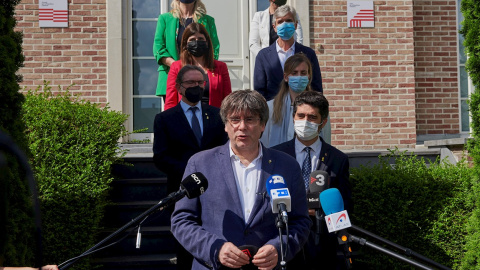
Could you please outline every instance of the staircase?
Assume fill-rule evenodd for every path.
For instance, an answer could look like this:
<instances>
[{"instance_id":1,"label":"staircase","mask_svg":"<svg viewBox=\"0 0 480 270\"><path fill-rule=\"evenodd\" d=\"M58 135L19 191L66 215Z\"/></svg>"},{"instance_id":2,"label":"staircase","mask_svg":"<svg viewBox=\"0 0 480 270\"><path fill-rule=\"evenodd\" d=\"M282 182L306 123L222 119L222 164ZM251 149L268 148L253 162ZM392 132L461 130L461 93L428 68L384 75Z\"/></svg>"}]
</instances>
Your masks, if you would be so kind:
<instances>
[{"instance_id":1,"label":"staircase","mask_svg":"<svg viewBox=\"0 0 480 270\"><path fill-rule=\"evenodd\" d=\"M111 204L107 207L102 226L106 229L98 238L97 243L103 239L149 209L167 196L166 176L156 168L153 162L151 151L151 145L147 145L149 154L136 154L135 151L140 151L137 146L124 160L128 165L117 165L112 169L117 179L113 181L109 197ZM138 250L136 246L137 230L130 229L130 233L120 234L126 237L118 243L94 255L93 260L98 269L107 270L119 269L126 270L148 270L153 269L176 270L175 246L176 242L170 231L170 215L172 210L170 206L167 210L154 212L141 226L141 244Z\"/></svg>"}]
</instances>

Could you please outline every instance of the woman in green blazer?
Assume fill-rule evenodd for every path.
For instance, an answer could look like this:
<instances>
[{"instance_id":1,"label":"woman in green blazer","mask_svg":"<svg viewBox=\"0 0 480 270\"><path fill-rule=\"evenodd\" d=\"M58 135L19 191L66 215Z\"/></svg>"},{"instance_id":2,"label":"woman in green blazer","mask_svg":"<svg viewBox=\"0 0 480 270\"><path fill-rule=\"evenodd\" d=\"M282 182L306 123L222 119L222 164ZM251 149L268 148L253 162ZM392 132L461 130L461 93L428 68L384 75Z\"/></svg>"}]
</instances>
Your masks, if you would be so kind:
<instances>
[{"instance_id":1,"label":"woman in green blazer","mask_svg":"<svg viewBox=\"0 0 480 270\"><path fill-rule=\"evenodd\" d=\"M153 53L159 66L158 70L159 74L156 90L156 96L166 96L166 89L167 79L170 66L173 62L179 59L177 40L181 41L181 35L185 27L192 22L197 22L201 24L207 29L212 41L214 52L214 58L218 59L220 47L214 19L210 16L206 14L205 6L201 0L174 0L171 5L172 8L170 12L162 14L158 18L153 47Z\"/></svg>"}]
</instances>

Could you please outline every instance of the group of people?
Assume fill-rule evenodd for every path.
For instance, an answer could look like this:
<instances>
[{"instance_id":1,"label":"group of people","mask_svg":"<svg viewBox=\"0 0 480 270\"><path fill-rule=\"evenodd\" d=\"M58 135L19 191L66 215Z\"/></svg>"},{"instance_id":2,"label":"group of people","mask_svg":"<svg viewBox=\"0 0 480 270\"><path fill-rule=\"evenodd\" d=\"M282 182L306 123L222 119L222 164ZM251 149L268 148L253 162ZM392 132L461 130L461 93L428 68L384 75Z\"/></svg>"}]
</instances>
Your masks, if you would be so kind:
<instances>
[{"instance_id":1,"label":"group of people","mask_svg":"<svg viewBox=\"0 0 480 270\"><path fill-rule=\"evenodd\" d=\"M288 243L286 258L289 269L338 269L336 237L327 233L321 234L322 242L314 241L316 229L314 213L309 213L306 198L310 173L316 170L326 171L330 175L331 186L339 189L345 201L345 208L351 211L353 207L349 182L349 163L346 155L322 139L321 132L328 120L329 104L323 94L321 74L317 57L312 49L301 44L302 36L301 26L294 8L285 4L287 0L271 0L267 10L256 13L253 19L249 38L251 51L255 55L254 90L232 90L227 65L218 60L220 47L214 19L206 14L205 5L199 0L173 0L171 12L159 15L153 51L160 68L156 94L165 98L165 110L156 115L154 122L154 140L153 149L155 165L167 175L168 192L178 191L183 177L200 171L209 181L208 189L200 197L193 199L185 198L177 202L171 216L171 229L179 244L177 255L177 269L219 269L240 268L251 264L260 269L274 269L280 265L280 240L266 187L266 180L273 175L281 175L285 180L292 197L288 234L283 236L284 242ZM242 250L243 246L256 246L258 250L251 260Z\"/></svg>"}]
</instances>

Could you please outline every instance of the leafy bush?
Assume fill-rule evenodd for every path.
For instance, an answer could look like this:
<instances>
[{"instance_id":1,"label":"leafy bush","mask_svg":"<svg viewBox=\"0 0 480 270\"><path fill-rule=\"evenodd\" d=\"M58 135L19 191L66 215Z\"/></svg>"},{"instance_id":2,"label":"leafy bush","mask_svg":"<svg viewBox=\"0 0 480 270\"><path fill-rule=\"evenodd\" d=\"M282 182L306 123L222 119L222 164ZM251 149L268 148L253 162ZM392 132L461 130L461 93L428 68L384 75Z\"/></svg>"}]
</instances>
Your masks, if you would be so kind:
<instances>
[{"instance_id":1,"label":"leafy bush","mask_svg":"<svg viewBox=\"0 0 480 270\"><path fill-rule=\"evenodd\" d=\"M34 232L33 223L32 206L24 174L16 158L6 154L0 146L0 265L18 266L23 265L33 265L35 241L33 237ZM0 131L8 134L23 151L27 152L27 142L24 135L25 125L21 118L21 110L24 97L19 91L19 83L22 77L15 75L19 68L23 66L22 43L22 33L13 31L16 24L14 16L15 7L21 0L2 1L0 8L0 57L1 61L0 68Z\"/></svg>"},{"instance_id":2,"label":"leafy bush","mask_svg":"<svg viewBox=\"0 0 480 270\"><path fill-rule=\"evenodd\" d=\"M462 263L462 269L480 269L480 182L479 178L480 172L480 92L477 90L480 89L480 6L477 0L461 0L461 9L464 19L460 33L464 35L465 40L464 42L465 50L468 56L465 67L468 72L473 84L476 89L472 94L469 101L469 107L472 121L471 126L473 139L469 140L468 148L469 154L472 158L474 163L474 185L472 199L476 204L476 208L472 216L469 220L468 228L469 236L467 242L467 249L464 260Z\"/></svg>"},{"instance_id":3,"label":"leafy bush","mask_svg":"<svg viewBox=\"0 0 480 270\"><path fill-rule=\"evenodd\" d=\"M391 150L390 156L380 157L380 163L371 167L352 168L353 199L355 204L355 211L352 217L353 223L360 227L385 238L404 247L408 248L446 266L458 269L463 257L467 232L466 223L472 211L474 206L470 198L472 184L470 171L466 164L462 162L456 165L438 161L428 164L414 155L409 155ZM356 263L367 269L412 269L410 265L399 261L367 247L363 247ZM394 166L390 165L388 161L392 156L396 156ZM370 241L379 245L375 240L364 237ZM387 247L398 253L400 251Z\"/></svg>"},{"instance_id":4,"label":"leafy bush","mask_svg":"<svg viewBox=\"0 0 480 270\"><path fill-rule=\"evenodd\" d=\"M101 108L96 104L80 100L67 92L62 92L58 95L53 95L50 86L45 82L43 94L39 92L40 87L35 91L28 92L24 106L25 114L24 118L27 124L27 135L33 157L32 162L39 188L44 227L44 253L46 261L59 263L79 254L93 246L106 202L106 194L113 179L110 169L113 163L120 162L123 153L118 146L119 137L126 135L126 131L123 125L128 116L115 111L109 111L107 107ZM83 259L81 264L76 265L76 269L89 269L89 262Z\"/></svg>"}]
</instances>

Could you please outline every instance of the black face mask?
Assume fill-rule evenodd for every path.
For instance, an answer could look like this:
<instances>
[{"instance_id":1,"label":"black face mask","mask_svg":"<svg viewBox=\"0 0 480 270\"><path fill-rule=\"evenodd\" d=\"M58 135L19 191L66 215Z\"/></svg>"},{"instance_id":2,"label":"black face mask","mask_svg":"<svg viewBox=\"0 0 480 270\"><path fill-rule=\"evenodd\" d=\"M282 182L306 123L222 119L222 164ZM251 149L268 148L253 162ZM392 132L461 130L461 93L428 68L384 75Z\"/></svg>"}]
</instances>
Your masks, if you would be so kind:
<instances>
[{"instance_id":1,"label":"black face mask","mask_svg":"<svg viewBox=\"0 0 480 270\"><path fill-rule=\"evenodd\" d=\"M197 0L180 0L180 2L187 4L189 4L194 2Z\"/></svg>"},{"instance_id":2,"label":"black face mask","mask_svg":"<svg viewBox=\"0 0 480 270\"><path fill-rule=\"evenodd\" d=\"M198 57L202 56L209 50L207 42L202 40L194 40L196 41L191 41L187 43L187 49L193 56Z\"/></svg>"},{"instance_id":3,"label":"black face mask","mask_svg":"<svg viewBox=\"0 0 480 270\"><path fill-rule=\"evenodd\" d=\"M195 104L199 102L203 96L204 89L201 87L197 85L197 86L186 88L185 92L185 96L188 101Z\"/></svg>"}]
</instances>

